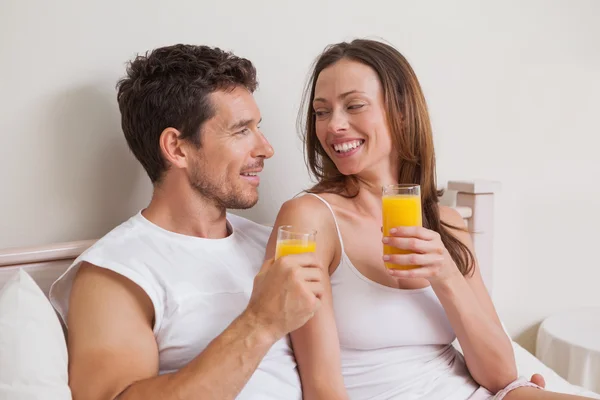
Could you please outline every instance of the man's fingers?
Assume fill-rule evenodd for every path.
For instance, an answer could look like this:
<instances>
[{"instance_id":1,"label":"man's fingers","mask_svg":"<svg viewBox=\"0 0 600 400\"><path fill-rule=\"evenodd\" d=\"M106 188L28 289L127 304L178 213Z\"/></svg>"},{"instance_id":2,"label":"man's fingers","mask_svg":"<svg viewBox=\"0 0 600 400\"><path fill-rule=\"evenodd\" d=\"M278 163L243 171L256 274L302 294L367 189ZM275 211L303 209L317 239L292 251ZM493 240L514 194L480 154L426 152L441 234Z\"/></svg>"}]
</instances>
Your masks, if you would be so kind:
<instances>
[{"instance_id":1,"label":"man's fingers","mask_svg":"<svg viewBox=\"0 0 600 400\"><path fill-rule=\"evenodd\" d=\"M288 255L281 258L277 260L277 263L282 263L290 267L298 266L305 267L311 267L318 268L322 269L324 267L318 262L315 253L305 253Z\"/></svg>"},{"instance_id":2,"label":"man's fingers","mask_svg":"<svg viewBox=\"0 0 600 400\"><path fill-rule=\"evenodd\" d=\"M322 270L318 268L306 267L299 267L298 272L298 273L303 280L310 282L318 282L322 281L323 274Z\"/></svg>"},{"instance_id":3,"label":"man's fingers","mask_svg":"<svg viewBox=\"0 0 600 400\"><path fill-rule=\"evenodd\" d=\"M324 288L322 284L319 282L307 282L306 285L309 290L319 299L321 298L324 292Z\"/></svg>"},{"instance_id":4,"label":"man's fingers","mask_svg":"<svg viewBox=\"0 0 600 400\"><path fill-rule=\"evenodd\" d=\"M267 271L274 263L274 259L272 257L271 259L265 260L263 263L259 272L260 273Z\"/></svg>"}]
</instances>

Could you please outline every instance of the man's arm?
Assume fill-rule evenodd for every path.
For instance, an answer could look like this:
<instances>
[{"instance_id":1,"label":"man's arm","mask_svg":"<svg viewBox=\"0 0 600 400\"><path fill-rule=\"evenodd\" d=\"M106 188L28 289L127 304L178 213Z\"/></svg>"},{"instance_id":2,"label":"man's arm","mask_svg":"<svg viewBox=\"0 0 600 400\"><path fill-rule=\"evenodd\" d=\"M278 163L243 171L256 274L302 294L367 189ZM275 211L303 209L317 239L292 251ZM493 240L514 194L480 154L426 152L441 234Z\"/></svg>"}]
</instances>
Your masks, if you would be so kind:
<instances>
[{"instance_id":1,"label":"man's arm","mask_svg":"<svg viewBox=\"0 0 600 400\"><path fill-rule=\"evenodd\" d=\"M149 297L134 283L112 271L86 264L80 267L72 288L68 318L69 332L68 336L70 384L74 399L96 400L114 400L118 395L120 400L150 399L234 399L244 386L264 356L280 334L269 329L257 319L252 311L245 311L197 357L185 367L174 373L158 376L158 351L152 328L154 309Z\"/></svg>"}]
</instances>

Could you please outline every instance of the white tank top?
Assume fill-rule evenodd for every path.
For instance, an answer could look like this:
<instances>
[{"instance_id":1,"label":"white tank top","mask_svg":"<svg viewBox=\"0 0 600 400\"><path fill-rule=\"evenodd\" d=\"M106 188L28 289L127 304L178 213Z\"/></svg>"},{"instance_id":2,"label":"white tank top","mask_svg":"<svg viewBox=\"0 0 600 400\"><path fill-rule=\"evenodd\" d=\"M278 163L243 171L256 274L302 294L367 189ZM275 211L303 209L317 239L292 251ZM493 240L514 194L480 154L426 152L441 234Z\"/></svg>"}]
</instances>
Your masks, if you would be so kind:
<instances>
[{"instance_id":1,"label":"white tank top","mask_svg":"<svg viewBox=\"0 0 600 400\"><path fill-rule=\"evenodd\" d=\"M341 348L341 368L348 394L351 400L441 399L466 400L480 388L468 372L462 356L452 345L456 337L443 308L431 287L405 290L388 287L367 278L356 269L345 252L340 230L332 208L322 197L312 194L323 202L332 213L341 246L341 256L340 263L331 277L334 310Z\"/></svg>"},{"instance_id":2,"label":"white tank top","mask_svg":"<svg viewBox=\"0 0 600 400\"><path fill-rule=\"evenodd\" d=\"M145 291L154 305L155 319L153 330L158 345L160 374L176 371L188 363L206 348L210 341L220 334L247 307L253 286L253 279L261 267L271 229L232 214L227 215L228 223L233 233L224 239L206 239L178 234L163 229L147 220L140 212L114 229L83 253L51 287L49 299L65 322L68 310L68 303L72 282L79 264L83 261L114 271L130 279ZM287 337L274 344L237 398L243 400L301 399L301 387L295 360Z\"/></svg>"}]
</instances>

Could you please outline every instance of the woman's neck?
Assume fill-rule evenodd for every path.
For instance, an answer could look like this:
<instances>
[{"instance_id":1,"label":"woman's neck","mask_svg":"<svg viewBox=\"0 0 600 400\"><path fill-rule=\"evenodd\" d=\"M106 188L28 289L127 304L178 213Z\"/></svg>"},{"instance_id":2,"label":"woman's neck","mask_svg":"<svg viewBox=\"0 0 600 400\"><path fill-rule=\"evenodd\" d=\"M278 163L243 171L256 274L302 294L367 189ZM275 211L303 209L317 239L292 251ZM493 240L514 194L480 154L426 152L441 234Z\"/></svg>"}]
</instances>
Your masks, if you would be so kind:
<instances>
[{"instance_id":1,"label":"woman's neck","mask_svg":"<svg viewBox=\"0 0 600 400\"><path fill-rule=\"evenodd\" d=\"M399 167L398 162L391 162L387 159L386 162L382 162L370 168L363 171L355 177L358 179L360 190L365 190L381 197L382 187L386 185L397 184L399 177Z\"/></svg>"},{"instance_id":2,"label":"woman's neck","mask_svg":"<svg viewBox=\"0 0 600 400\"><path fill-rule=\"evenodd\" d=\"M368 171L364 171L360 174L356 176L359 190L358 194L354 199L357 206L361 211L380 219L382 204L381 206L382 186L398 183L398 168L388 164L386 167L374 168Z\"/></svg>"}]
</instances>

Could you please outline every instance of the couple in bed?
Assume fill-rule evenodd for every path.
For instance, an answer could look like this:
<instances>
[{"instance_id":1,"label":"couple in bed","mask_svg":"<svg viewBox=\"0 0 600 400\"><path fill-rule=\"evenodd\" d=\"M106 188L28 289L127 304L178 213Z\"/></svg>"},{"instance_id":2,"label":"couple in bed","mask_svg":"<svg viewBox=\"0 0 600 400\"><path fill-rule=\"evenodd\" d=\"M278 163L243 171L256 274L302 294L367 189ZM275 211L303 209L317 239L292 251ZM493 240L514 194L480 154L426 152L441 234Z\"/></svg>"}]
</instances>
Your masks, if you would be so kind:
<instances>
[{"instance_id":1,"label":"couple in bed","mask_svg":"<svg viewBox=\"0 0 600 400\"><path fill-rule=\"evenodd\" d=\"M126 141L154 184L150 205L111 231L77 259L51 288L50 299L67 325L70 384L75 399L328 399L511 399L559 399L572 397L544 391L542 378L518 379L512 348L482 282L472 245L457 212L438 205L432 133L426 103L417 79L406 59L394 47L375 41L359 40L328 46L316 61L305 99L304 136L308 166L319 182L302 196L284 203L274 224L317 230L317 253L286 256L273 262L276 231L228 213L226 209L247 209L258 202L258 174L274 151L258 126L262 117L252 95L258 83L252 62L216 48L181 45L159 48L132 61L118 87L118 99ZM381 186L398 182L421 184L424 228L398 228L392 237L381 237ZM382 243L414 252L383 260ZM423 267L406 271L387 271L383 262ZM465 358L450 345L458 337Z\"/></svg>"}]
</instances>

